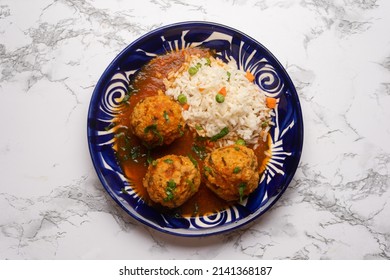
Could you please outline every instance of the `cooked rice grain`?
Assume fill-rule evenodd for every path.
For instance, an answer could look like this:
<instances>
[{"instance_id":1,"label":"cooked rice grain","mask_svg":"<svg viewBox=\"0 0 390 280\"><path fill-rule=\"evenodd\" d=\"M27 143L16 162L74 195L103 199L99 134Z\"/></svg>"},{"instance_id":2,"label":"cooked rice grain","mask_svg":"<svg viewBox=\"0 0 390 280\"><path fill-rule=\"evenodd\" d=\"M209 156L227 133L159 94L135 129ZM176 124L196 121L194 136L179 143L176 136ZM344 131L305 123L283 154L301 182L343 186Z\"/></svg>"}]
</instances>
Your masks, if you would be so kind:
<instances>
[{"instance_id":1,"label":"cooked rice grain","mask_svg":"<svg viewBox=\"0 0 390 280\"><path fill-rule=\"evenodd\" d=\"M225 64L221 59L210 57L209 59L196 57L192 56L175 79L164 80L167 89L166 94L173 97L176 101L180 94L184 94L187 98L189 109L183 111L183 116L188 125L196 130L200 136L212 137L220 132L223 128L228 127L230 132L218 144L218 146L225 146L233 143L238 139L243 139L249 144L256 144L260 136L264 133L262 125L265 122L271 124L271 118L272 110L267 107L265 101L265 95L256 84L249 82L244 71L237 68L235 60ZM216 95L224 86L226 89L226 94L224 102L220 103L216 102ZM187 70L191 67L198 67L197 73L191 76ZM267 137L262 137L264 141ZM269 128L264 128L268 131Z\"/></svg>"}]
</instances>

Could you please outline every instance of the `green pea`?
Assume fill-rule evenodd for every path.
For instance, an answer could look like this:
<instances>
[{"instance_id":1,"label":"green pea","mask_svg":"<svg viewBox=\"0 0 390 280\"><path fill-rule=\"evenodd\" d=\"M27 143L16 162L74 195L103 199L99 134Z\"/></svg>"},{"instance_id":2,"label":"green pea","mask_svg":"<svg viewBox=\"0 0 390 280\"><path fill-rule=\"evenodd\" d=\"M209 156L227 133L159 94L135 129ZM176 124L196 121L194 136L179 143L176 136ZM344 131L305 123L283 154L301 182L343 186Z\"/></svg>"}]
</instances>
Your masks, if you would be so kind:
<instances>
[{"instance_id":1,"label":"green pea","mask_svg":"<svg viewBox=\"0 0 390 280\"><path fill-rule=\"evenodd\" d=\"M225 99L225 97L221 94L218 93L215 98L218 103L223 103Z\"/></svg>"},{"instance_id":2,"label":"green pea","mask_svg":"<svg viewBox=\"0 0 390 280\"><path fill-rule=\"evenodd\" d=\"M245 140L241 139L238 139L235 143L235 144L245 146L246 144Z\"/></svg>"},{"instance_id":3,"label":"green pea","mask_svg":"<svg viewBox=\"0 0 390 280\"><path fill-rule=\"evenodd\" d=\"M190 67L188 70L188 72L190 75L191 76L195 75L198 71L200 69L196 67Z\"/></svg>"},{"instance_id":4,"label":"green pea","mask_svg":"<svg viewBox=\"0 0 390 280\"><path fill-rule=\"evenodd\" d=\"M183 94L181 94L179 95L177 101L178 99L179 103L183 105L187 103L187 97Z\"/></svg>"},{"instance_id":5,"label":"green pea","mask_svg":"<svg viewBox=\"0 0 390 280\"><path fill-rule=\"evenodd\" d=\"M263 121L261 125L262 128L266 128L269 124L268 121Z\"/></svg>"},{"instance_id":6,"label":"green pea","mask_svg":"<svg viewBox=\"0 0 390 280\"><path fill-rule=\"evenodd\" d=\"M238 186L238 190L239 194L240 202L242 202L244 197L244 191L247 186L247 184L243 182L241 182Z\"/></svg>"}]
</instances>

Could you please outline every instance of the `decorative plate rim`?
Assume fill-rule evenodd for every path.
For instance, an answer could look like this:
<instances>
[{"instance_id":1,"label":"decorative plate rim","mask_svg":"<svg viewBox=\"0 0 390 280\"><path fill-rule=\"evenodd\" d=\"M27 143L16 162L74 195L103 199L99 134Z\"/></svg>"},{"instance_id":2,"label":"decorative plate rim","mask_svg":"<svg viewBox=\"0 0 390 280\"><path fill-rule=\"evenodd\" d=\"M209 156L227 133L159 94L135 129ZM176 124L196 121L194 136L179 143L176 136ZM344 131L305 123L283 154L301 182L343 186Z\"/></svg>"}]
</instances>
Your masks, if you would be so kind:
<instances>
[{"instance_id":1,"label":"decorative plate rim","mask_svg":"<svg viewBox=\"0 0 390 280\"><path fill-rule=\"evenodd\" d=\"M161 232L173 235L187 237L197 237L213 235L224 233L244 226L258 218L268 211L280 198L291 182L295 174L299 164L302 152L304 136L303 121L303 117L298 95L295 87L290 77L285 69L278 60L269 50L256 40L244 33L234 28L218 23L206 21L185 21L170 24L159 27L148 32L134 40L121 51L110 63L105 69L96 84L91 97L87 117L87 139L90 154L94 168L102 185L115 202L132 217L143 224ZM146 219L129 204L130 208L126 207L123 202L108 185L100 169L100 161L92 143L90 138L94 136L90 127L91 117L96 109L95 107L98 103L99 91L114 75L116 67L122 56L134 46L149 37L152 37L164 30L168 30L173 28L186 27L190 28L196 28L196 26L206 27L212 29L216 28L225 30L234 33L260 47L272 61L272 65L276 70L281 71L281 75L294 100L293 106L297 117L297 137L300 141L294 145L294 160L291 167L291 171L286 176L282 187L270 200L265 203L265 207L260 207L240 220L229 223L225 225L219 225L213 228L203 228L198 230L182 228L165 228Z\"/></svg>"}]
</instances>

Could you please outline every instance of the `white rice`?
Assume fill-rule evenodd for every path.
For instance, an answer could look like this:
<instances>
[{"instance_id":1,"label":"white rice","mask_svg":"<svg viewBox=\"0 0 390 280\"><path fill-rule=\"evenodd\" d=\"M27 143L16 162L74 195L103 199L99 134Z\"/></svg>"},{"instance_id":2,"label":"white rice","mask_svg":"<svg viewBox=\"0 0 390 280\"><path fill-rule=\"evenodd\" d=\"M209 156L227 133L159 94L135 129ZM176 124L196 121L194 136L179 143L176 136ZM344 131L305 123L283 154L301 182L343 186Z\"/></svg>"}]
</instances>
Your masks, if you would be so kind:
<instances>
[{"instance_id":1,"label":"white rice","mask_svg":"<svg viewBox=\"0 0 390 280\"><path fill-rule=\"evenodd\" d=\"M223 146L233 144L237 139L241 139L245 140L247 144L257 144L260 136L265 141L269 126L272 125L271 118L272 110L266 106L265 95L257 85L247 79L245 71L238 69L234 60L226 63L212 57L208 60L205 58L191 57L181 73L175 73L173 79L164 81L167 89L165 93L177 100L180 94L184 94L187 98L187 102L189 106L189 110L183 110L183 117L189 126L195 129L200 136L212 137L220 132L223 128L228 127L229 133L222 141L218 141L218 146ZM227 94L223 103L216 102L216 94L225 86ZM198 72L192 76L188 73L188 68L198 65ZM269 124L266 128L262 127L263 122Z\"/></svg>"}]
</instances>

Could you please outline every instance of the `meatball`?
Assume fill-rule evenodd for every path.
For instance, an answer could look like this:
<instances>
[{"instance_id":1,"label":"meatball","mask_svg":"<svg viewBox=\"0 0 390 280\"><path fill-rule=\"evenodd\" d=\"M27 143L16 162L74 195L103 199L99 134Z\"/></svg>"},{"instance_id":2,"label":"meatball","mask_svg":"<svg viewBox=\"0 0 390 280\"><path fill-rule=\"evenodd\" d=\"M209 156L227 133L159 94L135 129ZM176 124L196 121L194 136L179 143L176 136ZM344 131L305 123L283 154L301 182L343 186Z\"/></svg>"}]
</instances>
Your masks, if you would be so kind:
<instances>
[{"instance_id":1,"label":"meatball","mask_svg":"<svg viewBox=\"0 0 390 280\"><path fill-rule=\"evenodd\" d=\"M162 95L153 96L147 97L136 104L130 118L130 125L135 135L141 139L146 145L151 147L158 146L165 144L171 144L176 139L182 136L185 123L181 113L181 106L167 96Z\"/></svg>"},{"instance_id":2,"label":"meatball","mask_svg":"<svg viewBox=\"0 0 390 280\"><path fill-rule=\"evenodd\" d=\"M227 201L234 201L238 200L242 201L243 198L253 192L257 188L259 180L258 164L256 155L255 155L253 150L241 145L233 145L231 146L223 147L215 150L206 157L203 168L205 181L206 186L223 199Z\"/></svg>"},{"instance_id":3,"label":"meatball","mask_svg":"<svg viewBox=\"0 0 390 280\"><path fill-rule=\"evenodd\" d=\"M193 195L198 191L201 180L201 176L197 166L188 157L173 155L167 155L152 162L149 166L146 174L143 180L143 185L146 189L151 200L164 206L170 208L175 208L183 204Z\"/></svg>"}]
</instances>

